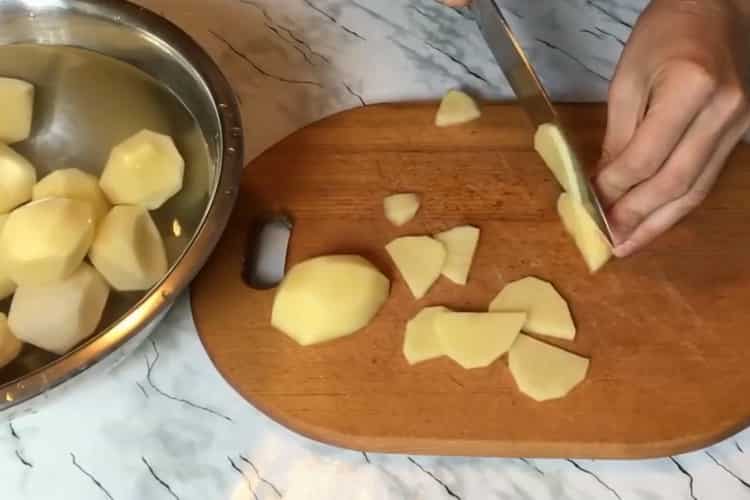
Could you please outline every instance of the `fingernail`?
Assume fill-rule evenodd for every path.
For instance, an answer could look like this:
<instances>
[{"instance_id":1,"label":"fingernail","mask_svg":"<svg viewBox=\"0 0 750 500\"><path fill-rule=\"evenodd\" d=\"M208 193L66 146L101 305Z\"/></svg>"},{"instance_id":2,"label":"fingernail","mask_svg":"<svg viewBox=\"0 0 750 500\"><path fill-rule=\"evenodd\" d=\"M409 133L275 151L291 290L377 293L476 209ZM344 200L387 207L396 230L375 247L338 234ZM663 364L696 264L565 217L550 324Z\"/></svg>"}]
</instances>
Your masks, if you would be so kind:
<instances>
[{"instance_id":1,"label":"fingernail","mask_svg":"<svg viewBox=\"0 0 750 500\"><path fill-rule=\"evenodd\" d=\"M636 249L636 244L629 240L621 244L616 246L613 250L614 255L619 258L627 257L633 253Z\"/></svg>"}]
</instances>

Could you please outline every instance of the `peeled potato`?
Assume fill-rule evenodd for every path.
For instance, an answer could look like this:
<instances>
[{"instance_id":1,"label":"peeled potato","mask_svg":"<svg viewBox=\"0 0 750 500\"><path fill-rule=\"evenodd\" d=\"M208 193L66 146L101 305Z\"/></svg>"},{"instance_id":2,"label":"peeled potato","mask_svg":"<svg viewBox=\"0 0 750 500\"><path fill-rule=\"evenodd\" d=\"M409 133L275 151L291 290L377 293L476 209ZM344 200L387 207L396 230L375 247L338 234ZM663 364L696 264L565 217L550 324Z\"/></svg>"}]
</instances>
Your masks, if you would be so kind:
<instances>
[{"instance_id":1,"label":"peeled potato","mask_svg":"<svg viewBox=\"0 0 750 500\"><path fill-rule=\"evenodd\" d=\"M441 306L423 308L413 319L407 323L403 348L404 355L410 365L415 364L442 356L443 350L437 335L435 320L439 315L451 311Z\"/></svg>"},{"instance_id":2,"label":"peeled potato","mask_svg":"<svg viewBox=\"0 0 750 500\"><path fill-rule=\"evenodd\" d=\"M426 236L417 237L416 236L397 238L387 245L386 249L416 299L422 299L427 292L439 277L443 268L447 255L445 247L441 242Z\"/></svg>"},{"instance_id":3,"label":"peeled potato","mask_svg":"<svg viewBox=\"0 0 750 500\"><path fill-rule=\"evenodd\" d=\"M466 285L478 243L480 234L480 229L470 226L462 226L437 234L434 238L444 244L447 251L447 256L446 261L442 270L442 274L454 283L461 285Z\"/></svg>"},{"instance_id":4,"label":"peeled potato","mask_svg":"<svg viewBox=\"0 0 750 500\"><path fill-rule=\"evenodd\" d=\"M610 243L581 203L577 202L567 193L562 193L558 200L557 207L559 215L567 232L572 236L585 261L590 272L595 273L607 263L612 256L612 249Z\"/></svg>"},{"instance_id":5,"label":"peeled potato","mask_svg":"<svg viewBox=\"0 0 750 500\"><path fill-rule=\"evenodd\" d=\"M94 237L95 219L90 203L64 198L49 198L34 202L17 209L10 214L0 236L0 246L3 250L7 272L12 280L20 286L42 285L69 277L80 265L89 249Z\"/></svg>"},{"instance_id":6,"label":"peeled potato","mask_svg":"<svg viewBox=\"0 0 750 500\"><path fill-rule=\"evenodd\" d=\"M12 295L16 288L16 284L10 278L5 261L3 248L0 245L0 301ZM8 215L0 215L0 235L1 235L8 217Z\"/></svg>"},{"instance_id":7,"label":"peeled potato","mask_svg":"<svg viewBox=\"0 0 750 500\"><path fill-rule=\"evenodd\" d=\"M389 196L384 200L384 209L386 219L396 226L402 226L414 218L420 207L419 197L415 194L411 193L403 193Z\"/></svg>"},{"instance_id":8,"label":"peeled potato","mask_svg":"<svg viewBox=\"0 0 750 500\"><path fill-rule=\"evenodd\" d=\"M11 144L22 141L28 138L31 132L34 98L34 85L21 80L9 78L0 78L0 119L0 142Z\"/></svg>"},{"instance_id":9,"label":"peeled potato","mask_svg":"<svg viewBox=\"0 0 750 500\"><path fill-rule=\"evenodd\" d=\"M455 361L465 369L471 369L489 366L509 350L517 338L526 319L526 313L457 313L449 312L438 315L435 321L436 329L443 353Z\"/></svg>"},{"instance_id":10,"label":"peeled potato","mask_svg":"<svg viewBox=\"0 0 750 500\"><path fill-rule=\"evenodd\" d=\"M9 316L9 326L16 337L41 349L61 355L67 352L81 341L93 334L101 319L109 294L109 287L100 274L87 263L83 263L71 276L64 280L41 286L19 286L12 300Z\"/></svg>"},{"instance_id":11,"label":"peeled potato","mask_svg":"<svg viewBox=\"0 0 750 500\"><path fill-rule=\"evenodd\" d=\"M481 112L477 104L473 98L464 92L457 90L450 90L443 98L436 116L435 121L436 126L441 127L453 126L467 123L477 119L481 116Z\"/></svg>"},{"instance_id":12,"label":"peeled potato","mask_svg":"<svg viewBox=\"0 0 750 500\"><path fill-rule=\"evenodd\" d=\"M585 379L589 364L589 360L585 358L539 341L525 335L520 335L510 350L508 360L510 370L521 392L538 401L562 398Z\"/></svg>"},{"instance_id":13,"label":"peeled potato","mask_svg":"<svg viewBox=\"0 0 750 500\"><path fill-rule=\"evenodd\" d=\"M15 208L31 200L33 187L36 181L36 171L32 164L22 156L9 147L0 142L0 214L9 212ZM0 98L0 109L2 109L2 101ZM0 115L3 115L4 111Z\"/></svg>"},{"instance_id":14,"label":"peeled potato","mask_svg":"<svg viewBox=\"0 0 750 500\"><path fill-rule=\"evenodd\" d=\"M113 148L100 180L100 186L113 205L139 205L151 210L157 209L182 189L185 164L171 137L147 130L143 130Z\"/></svg>"},{"instance_id":15,"label":"peeled potato","mask_svg":"<svg viewBox=\"0 0 750 500\"><path fill-rule=\"evenodd\" d=\"M20 354L22 347L22 342L11 333L6 315L0 312L0 368L2 368L10 363Z\"/></svg>"},{"instance_id":16,"label":"peeled potato","mask_svg":"<svg viewBox=\"0 0 750 500\"><path fill-rule=\"evenodd\" d=\"M87 202L92 205L97 221L101 220L107 213L110 207L106 197L99 186L99 181L97 177L79 169L71 168L53 171L36 184L33 189L32 199L37 200L54 197L69 198Z\"/></svg>"},{"instance_id":17,"label":"peeled potato","mask_svg":"<svg viewBox=\"0 0 750 500\"><path fill-rule=\"evenodd\" d=\"M386 301L390 290L390 282L379 270L363 257L352 255L337 255L313 258L295 265L288 273L279 287L275 297L272 312L271 324L303 346L317 344L354 333L368 325Z\"/></svg>"},{"instance_id":18,"label":"peeled potato","mask_svg":"<svg viewBox=\"0 0 750 500\"><path fill-rule=\"evenodd\" d=\"M534 146L536 150L564 190L577 200L582 200L583 185L585 186L585 179L580 179L576 167L578 161L559 127L553 124L544 124L538 127L534 139Z\"/></svg>"},{"instance_id":19,"label":"peeled potato","mask_svg":"<svg viewBox=\"0 0 750 500\"><path fill-rule=\"evenodd\" d=\"M148 211L144 207L132 206L115 206L101 222L89 253L90 261L116 291L140 291L150 289L168 272L168 263L164 243L160 234Z\"/></svg>"},{"instance_id":20,"label":"peeled potato","mask_svg":"<svg viewBox=\"0 0 750 500\"><path fill-rule=\"evenodd\" d=\"M570 340L574 340L576 329L567 303L552 285L547 282L534 277L528 277L507 285L490 304L489 310L496 312L527 312L527 318L522 330L527 332Z\"/></svg>"}]
</instances>

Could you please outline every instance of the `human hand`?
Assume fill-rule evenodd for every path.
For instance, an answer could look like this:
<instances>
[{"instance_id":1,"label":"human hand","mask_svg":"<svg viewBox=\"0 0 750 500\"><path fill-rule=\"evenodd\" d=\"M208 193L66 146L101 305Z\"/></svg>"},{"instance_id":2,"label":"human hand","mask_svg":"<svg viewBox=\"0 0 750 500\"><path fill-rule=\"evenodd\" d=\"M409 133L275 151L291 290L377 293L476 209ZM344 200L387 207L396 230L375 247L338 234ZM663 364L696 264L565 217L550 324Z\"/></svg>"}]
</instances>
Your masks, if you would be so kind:
<instances>
[{"instance_id":1,"label":"human hand","mask_svg":"<svg viewBox=\"0 0 750 500\"><path fill-rule=\"evenodd\" d=\"M609 115L601 165L596 184L605 204L617 243L615 254L622 257L632 254L672 227L702 202L714 185L729 155L750 126L750 109L746 76L750 65L750 8L745 0L652 0L639 19L620 60L609 93Z\"/></svg>"}]
</instances>

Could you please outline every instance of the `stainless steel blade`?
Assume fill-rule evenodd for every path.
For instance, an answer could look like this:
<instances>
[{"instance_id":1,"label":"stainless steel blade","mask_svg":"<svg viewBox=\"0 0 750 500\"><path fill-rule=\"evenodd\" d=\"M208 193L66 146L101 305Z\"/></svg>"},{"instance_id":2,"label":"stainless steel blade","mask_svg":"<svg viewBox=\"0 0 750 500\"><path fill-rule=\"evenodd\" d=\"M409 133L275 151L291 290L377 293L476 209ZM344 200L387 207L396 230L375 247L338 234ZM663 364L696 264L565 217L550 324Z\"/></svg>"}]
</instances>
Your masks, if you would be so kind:
<instances>
[{"instance_id":1,"label":"stainless steel blade","mask_svg":"<svg viewBox=\"0 0 750 500\"><path fill-rule=\"evenodd\" d=\"M509 24L494 0L474 0L471 7L480 30L494 57L515 93L520 104L535 127L548 123L555 123L566 137L565 129L558 116L544 87L519 42L513 33ZM577 161L573 162L576 168L576 174L582 187L582 203L604 235L613 243L613 236L601 203L592 186L589 179L584 173L573 144L567 140Z\"/></svg>"}]
</instances>

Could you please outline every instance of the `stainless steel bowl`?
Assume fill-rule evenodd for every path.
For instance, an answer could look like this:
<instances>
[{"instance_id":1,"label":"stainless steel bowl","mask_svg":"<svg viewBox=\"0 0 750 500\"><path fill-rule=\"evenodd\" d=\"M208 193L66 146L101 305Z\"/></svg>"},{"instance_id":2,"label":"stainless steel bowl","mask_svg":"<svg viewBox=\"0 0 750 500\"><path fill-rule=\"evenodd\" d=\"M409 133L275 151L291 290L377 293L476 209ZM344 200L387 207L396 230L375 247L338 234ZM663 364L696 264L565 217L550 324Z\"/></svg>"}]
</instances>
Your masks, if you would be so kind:
<instances>
[{"instance_id":1,"label":"stainless steel bowl","mask_svg":"<svg viewBox=\"0 0 750 500\"><path fill-rule=\"evenodd\" d=\"M41 176L54 169L74 166L99 173L112 146L144 127L173 136L187 163L183 191L153 215L164 236L172 267L162 281L146 294L118 294L110 303L102 323L102 330L65 356L57 358L27 345L17 361L0 371L0 414L5 419L36 408L41 401L58 394L73 378L98 376L132 352L149 334L206 261L223 231L235 202L243 158L243 138L239 109L229 84L207 54L186 34L164 19L140 7L121 0L0 0L0 75L21 78L34 83L37 90L32 138L15 147L34 162ZM7 304L0 303L0 311L7 309Z\"/></svg>"}]
</instances>

